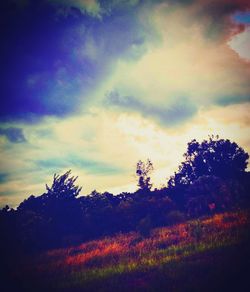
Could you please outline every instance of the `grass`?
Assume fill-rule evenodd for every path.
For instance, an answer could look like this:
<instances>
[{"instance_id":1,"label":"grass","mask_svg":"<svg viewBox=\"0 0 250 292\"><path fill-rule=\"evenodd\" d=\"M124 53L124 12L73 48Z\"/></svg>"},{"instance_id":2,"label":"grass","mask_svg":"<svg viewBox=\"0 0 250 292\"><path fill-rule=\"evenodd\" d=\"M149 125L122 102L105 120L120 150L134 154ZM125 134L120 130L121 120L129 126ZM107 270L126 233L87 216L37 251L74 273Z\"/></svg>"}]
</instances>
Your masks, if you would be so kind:
<instances>
[{"instance_id":1,"label":"grass","mask_svg":"<svg viewBox=\"0 0 250 292\"><path fill-rule=\"evenodd\" d=\"M247 211L239 211L217 214L212 217L189 221L169 227L153 229L149 237L144 238L135 232L118 235L84 243L78 246L53 250L28 258L15 271L15 277L23 286L25 290L31 289L35 291L39 290L82 291L218 291L222 291L221 284L232 279L231 274L235 275L239 269L245 269L237 276L239 280L248 265L248 243L249 215ZM243 283L243 279L237 286L237 291L241 291L239 286Z\"/></svg>"}]
</instances>

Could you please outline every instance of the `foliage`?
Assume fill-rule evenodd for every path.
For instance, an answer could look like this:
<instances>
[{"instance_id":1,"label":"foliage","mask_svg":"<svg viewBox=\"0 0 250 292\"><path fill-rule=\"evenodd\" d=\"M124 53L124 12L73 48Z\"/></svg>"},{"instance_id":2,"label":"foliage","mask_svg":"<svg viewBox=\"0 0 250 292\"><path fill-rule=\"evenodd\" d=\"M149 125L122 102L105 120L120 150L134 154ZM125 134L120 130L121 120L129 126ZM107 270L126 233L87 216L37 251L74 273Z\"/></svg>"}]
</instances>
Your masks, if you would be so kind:
<instances>
[{"instance_id":1,"label":"foliage","mask_svg":"<svg viewBox=\"0 0 250 292\"><path fill-rule=\"evenodd\" d=\"M226 183L220 178L213 176L201 176L191 185L189 187L187 191L188 200L187 203L187 210L189 215L195 216L199 216L203 214L206 214L210 212L220 211L224 209L229 206L230 200L230 191L227 187Z\"/></svg>"},{"instance_id":2,"label":"foliage","mask_svg":"<svg viewBox=\"0 0 250 292\"><path fill-rule=\"evenodd\" d=\"M60 176L55 174L54 175L52 186L50 188L46 183L47 195L47 196L51 197L52 196L56 198L67 199L69 199L77 197L82 189L82 187L76 186L74 184L78 177L73 177L75 176L70 177L71 171L71 169L64 174Z\"/></svg>"},{"instance_id":3,"label":"foliage","mask_svg":"<svg viewBox=\"0 0 250 292\"><path fill-rule=\"evenodd\" d=\"M153 171L154 167L153 168L153 163L149 159L145 162L144 162L140 160L138 161L136 169L136 174L138 177L138 185L141 190L150 190L152 187L152 183L149 181L151 180L149 176L152 171Z\"/></svg>"},{"instance_id":4,"label":"foliage","mask_svg":"<svg viewBox=\"0 0 250 292\"><path fill-rule=\"evenodd\" d=\"M217 136L210 136L208 140L205 140L200 143L195 139L188 143L187 151L184 154L185 161L179 166L179 170L170 179L168 183L169 187L174 187L180 185L190 185L201 176L207 175L211 175L224 178L235 178L240 176L246 169L249 156L245 151L234 142L227 139L221 139Z\"/></svg>"},{"instance_id":5,"label":"foliage","mask_svg":"<svg viewBox=\"0 0 250 292\"><path fill-rule=\"evenodd\" d=\"M152 222L149 216L146 217L140 220L137 226L137 230L140 234L141 235L144 237L148 237L150 234L150 232L152 228Z\"/></svg>"},{"instance_id":6,"label":"foliage","mask_svg":"<svg viewBox=\"0 0 250 292\"><path fill-rule=\"evenodd\" d=\"M0 231L3 239L1 243L5 251L19 243L17 251L29 253L47 249L61 247L123 232L138 231L145 237L149 235L152 228L179 223L188 218L195 218L237 208L245 208L250 205L249 189L250 185L250 173L246 172L245 168L248 155L235 143L217 138L211 137L208 141L198 142L194 140L188 144L188 150L179 172L172 177L169 186L152 190L152 185L150 175L153 170L153 164L149 159L145 162L139 161L136 168L139 190L133 193L122 193L116 196L108 192L100 193L95 190L88 195L80 196L81 187L75 185L77 177L71 176L71 170L62 175L55 175L51 186L46 185L46 192L40 196L31 196L20 204L16 210L11 209L7 206L0 211Z\"/></svg>"},{"instance_id":7,"label":"foliage","mask_svg":"<svg viewBox=\"0 0 250 292\"><path fill-rule=\"evenodd\" d=\"M167 214L166 219L166 224L170 225L179 223L185 221L185 215L184 213L179 211L180 210L175 210L171 211Z\"/></svg>"},{"instance_id":8,"label":"foliage","mask_svg":"<svg viewBox=\"0 0 250 292\"><path fill-rule=\"evenodd\" d=\"M119 234L61 249L50 250L28 258L17 264L16 259L12 267L13 273L23 285L26 291L72 291L110 291L120 289L124 291L176 291L177 286L179 291L217 291L218 289L206 289L207 279L211 279L211 270L217 275L218 271L214 264L223 260L223 251L230 247L235 247L232 252L225 255L230 258L235 254L237 258L244 245L248 246L249 242L246 238L249 228L249 212L230 212L192 221L184 222L178 225L154 229L149 237L143 238L135 232ZM218 283L214 283L214 288L223 280L221 276L226 264L222 262L223 269L218 276ZM185 269L178 273L179 264L185 265ZM204 282L201 287L196 287L201 278ZM238 264L231 258L231 266L233 267ZM249 247L247 253L243 253L244 257L249 254ZM241 281L242 277L238 277L237 282ZM175 279L174 283L168 279ZM195 270L191 264L196 265ZM223 289L219 291L230 291ZM207 269L211 264L211 269ZM209 278L206 277L209 272Z\"/></svg>"}]
</instances>

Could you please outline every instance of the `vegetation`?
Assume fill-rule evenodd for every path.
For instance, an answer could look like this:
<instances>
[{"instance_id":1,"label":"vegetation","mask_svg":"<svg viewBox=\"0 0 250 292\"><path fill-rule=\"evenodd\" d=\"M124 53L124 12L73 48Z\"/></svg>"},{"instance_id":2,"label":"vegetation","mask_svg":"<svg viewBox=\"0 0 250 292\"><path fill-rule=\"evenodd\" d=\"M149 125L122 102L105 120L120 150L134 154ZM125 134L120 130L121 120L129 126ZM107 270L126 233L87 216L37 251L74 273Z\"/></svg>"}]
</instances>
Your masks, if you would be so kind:
<instances>
[{"instance_id":1,"label":"vegetation","mask_svg":"<svg viewBox=\"0 0 250 292\"><path fill-rule=\"evenodd\" d=\"M179 171L172 176L168 183L170 187L181 185L189 185L196 181L200 176L214 176L227 179L239 177L245 170L247 166L247 162L249 155L240 147L236 143L229 140L219 139L219 137L210 136L208 140L205 140L200 143L195 140L195 139L188 143L187 151L184 155L185 160L179 167Z\"/></svg>"},{"instance_id":2,"label":"vegetation","mask_svg":"<svg viewBox=\"0 0 250 292\"><path fill-rule=\"evenodd\" d=\"M71 176L71 170L62 175L55 175L51 186L46 185L46 192L38 197L31 196L20 204L16 210L6 207L0 210L1 254L1 262L4 272L10 270L4 278L14 277L15 283L22 282L27 292L27 282L38 288L63 289L89 287L90 291L105 290L99 287L105 282L109 288L114 290L121 281L134 281L142 275L147 275L147 280L143 279L140 283L131 285L141 289L152 286L154 292L160 282L173 291L195 291L192 285L204 285L195 279L185 287L178 283L179 277L193 277L191 272L188 272L189 266L195 264L193 257L198 257L199 266L190 268L199 274L199 268L210 269L212 265L207 259L216 257L217 251L222 258L222 264L229 259L224 255L224 250L240 245L243 251L247 240L248 212L250 205L249 191L250 183L250 173L246 171L248 154L234 142L212 136L200 143L195 140L188 143L187 151L184 155L184 162L179 166L179 170L168 180L168 187L152 190L151 173L154 169L151 160L137 162L136 175L138 179L138 190L133 193L122 193L115 196L109 192L101 193L94 191L86 196L80 196L81 188L76 185L77 177ZM13 264L18 262L19 271L13 268ZM209 270L209 277L215 277L214 272ZM176 274L172 275L170 267L174 267ZM219 263L217 269L224 269ZM165 276L170 277L166 284ZM131 287L126 285L126 291Z\"/></svg>"},{"instance_id":3,"label":"vegetation","mask_svg":"<svg viewBox=\"0 0 250 292\"><path fill-rule=\"evenodd\" d=\"M151 180L149 174L154 170L152 162L148 159L146 162L146 163L140 160L138 161L136 169L136 174L138 177L139 178L138 182L138 186L141 190L145 191L149 190L148 191L152 188L152 183L149 181Z\"/></svg>"},{"instance_id":4,"label":"vegetation","mask_svg":"<svg viewBox=\"0 0 250 292\"><path fill-rule=\"evenodd\" d=\"M153 165L150 160L137 162L136 171L139 189L134 193L122 193L116 196L106 192L102 194L94 191L89 196L79 196L81 188L75 185L77 177L71 176L71 170L60 176L55 174L51 188L46 184L46 192L39 197L31 196L22 202L16 210L6 207L0 211L0 229L4 239L2 243L2 250L8 250L10 246L14 247L18 240L20 252L28 252L66 246L108 235L135 230L139 230L145 236L149 235L151 228L176 223L188 217L198 217L205 214L210 214L249 205L249 173L245 171L247 164L248 154L235 143L212 136L200 143L193 139L189 144L187 151L184 155L185 161L180 165L178 173L171 177L166 188L151 190L152 186L150 175L153 170Z\"/></svg>"},{"instance_id":5,"label":"vegetation","mask_svg":"<svg viewBox=\"0 0 250 292\"><path fill-rule=\"evenodd\" d=\"M237 212L228 212L190 221L169 227L158 228L151 231L151 236L144 238L139 233L131 232L101 239L66 248L50 250L39 255L27 258L25 262L21 260L17 265L16 259L14 273L16 282L26 291L110 291L119 289L119 291L209 291L229 291L230 285L237 285L237 291L241 291L240 289L247 279L249 269L247 257L250 255L248 247L249 241L249 211L239 211ZM234 278L230 279L232 271L237 273L237 269L240 269L240 279L235 273Z\"/></svg>"}]
</instances>

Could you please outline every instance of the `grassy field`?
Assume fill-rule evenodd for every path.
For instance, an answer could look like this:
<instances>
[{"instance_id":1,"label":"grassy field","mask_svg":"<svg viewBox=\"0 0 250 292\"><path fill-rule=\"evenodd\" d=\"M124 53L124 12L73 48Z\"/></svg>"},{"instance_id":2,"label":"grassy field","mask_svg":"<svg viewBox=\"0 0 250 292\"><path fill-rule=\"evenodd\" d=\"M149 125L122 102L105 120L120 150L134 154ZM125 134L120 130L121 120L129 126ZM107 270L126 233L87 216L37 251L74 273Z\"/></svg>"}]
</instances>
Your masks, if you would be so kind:
<instances>
[{"instance_id":1,"label":"grassy field","mask_svg":"<svg viewBox=\"0 0 250 292\"><path fill-rule=\"evenodd\" d=\"M61 249L53 250L23 259L13 270L12 276L18 284L19 292L22 287L24 291L112 291L249 291L250 287L248 282L250 262L249 241L249 211L236 211L215 215L210 217L189 221L169 227L165 227L152 230L150 236L146 238L135 232L113 236L81 244L82 245Z\"/></svg>"}]
</instances>

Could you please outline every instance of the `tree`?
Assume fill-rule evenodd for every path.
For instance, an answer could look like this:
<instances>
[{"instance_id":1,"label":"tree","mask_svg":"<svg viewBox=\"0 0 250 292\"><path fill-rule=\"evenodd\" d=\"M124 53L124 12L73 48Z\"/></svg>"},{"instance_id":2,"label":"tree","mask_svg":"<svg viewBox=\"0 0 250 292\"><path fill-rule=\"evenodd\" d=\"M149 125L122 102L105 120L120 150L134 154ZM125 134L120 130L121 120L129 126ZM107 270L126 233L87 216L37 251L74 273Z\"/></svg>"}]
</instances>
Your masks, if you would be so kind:
<instances>
[{"instance_id":1,"label":"tree","mask_svg":"<svg viewBox=\"0 0 250 292\"><path fill-rule=\"evenodd\" d=\"M20 238L19 239L23 247L28 250L59 247L63 245L69 237L81 238L82 230L82 215L81 206L76 198L79 194L82 188L74 184L78 177L70 176L71 172L70 170L62 175L54 174L52 185L49 187L46 183L46 188L47 192L41 195L36 197L32 195L21 203L17 209L17 225L19 229ZM79 239L75 239L76 242Z\"/></svg>"},{"instance_id":2,"label":"tree","mask_svg":"<svg viewBox=\"0 0 250 292\"><path fill-rule=\"evenodd\" d=\"M200 143L195 139L188 143L187 151L184 155L185 161L179 166L179 170L170 179L168 183L169 187L183 186L187 186L191 184L201 176L207 175L211 175L227 179L230 178L238 178L246 169L249 156L245 151L234 142L227 139L221 139L217 136L211 135L208 140L205 140Z\"/></svg>"},{"instance_id":3,"label":"tree","mask_svg":"<svg viewBox=\"0 0 250 292\"><path fill-rule=\"evenodd\" d=\"M68 199L72 198L76 198L79 194L82 188L83 187L75 186L75 184L74 184L78 177L73 177L75 176L70 177L71 171L71 169L64 174L60 176L55 174L54 175L52 186L50 187L46 184L47 193L46 196L56 198L60 198L64 199L68 198Z\"/></svg>"},{"instance_id":4,"label":"tree","mask_svg":"<svg viewBox=\"0 0 250 292\"><path fill-rule=\"evenodd\" d=\"M140 160L138 161L136 169L136 174L138 177L138 185L141 190L150 190L152 186L152 182L151 184L149 175L153 170L154 169L152 163L148 158L146 162L144 162Z\"/></svg>"}]
</instances>

